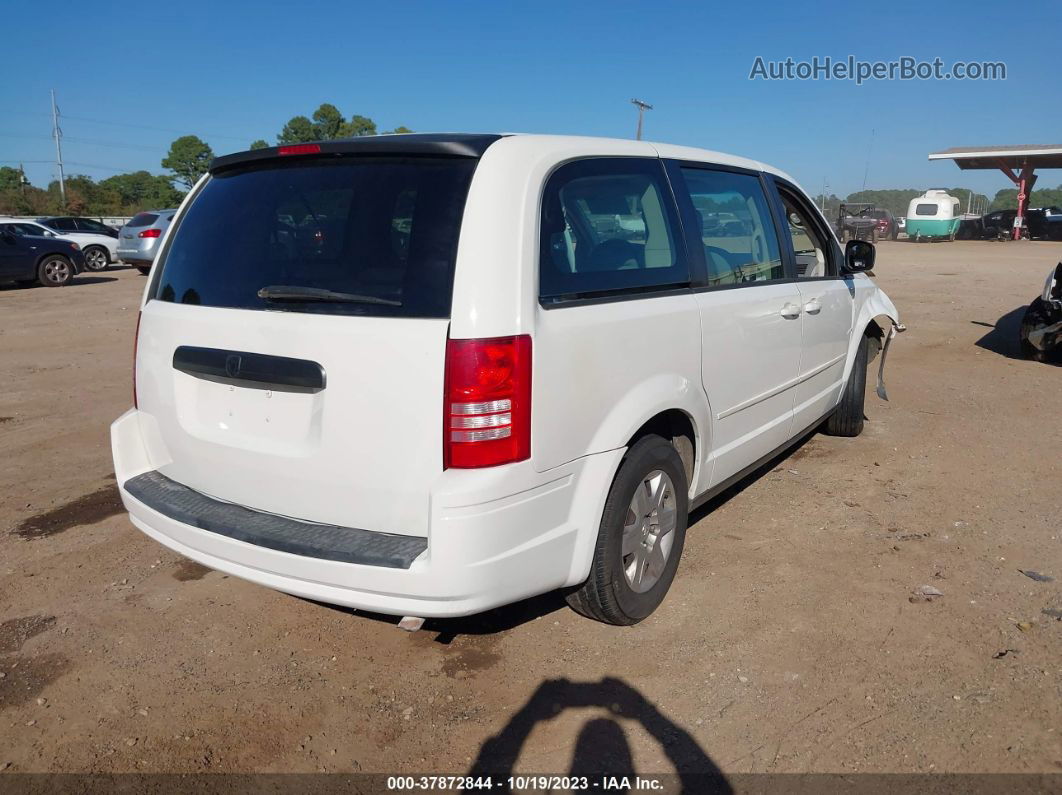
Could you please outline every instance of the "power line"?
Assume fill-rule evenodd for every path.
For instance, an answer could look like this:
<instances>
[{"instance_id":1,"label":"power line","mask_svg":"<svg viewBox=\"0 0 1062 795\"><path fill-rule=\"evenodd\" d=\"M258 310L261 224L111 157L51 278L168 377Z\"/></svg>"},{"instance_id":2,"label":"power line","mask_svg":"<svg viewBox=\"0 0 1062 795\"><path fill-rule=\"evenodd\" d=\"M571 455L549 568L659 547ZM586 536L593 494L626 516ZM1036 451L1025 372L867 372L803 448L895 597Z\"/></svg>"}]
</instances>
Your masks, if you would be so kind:
<instances>
[{"instance_id":1,"label":"power line","mask_svg":"<svg viewBox=\"0 0 1062 795\"><path fill-rule=\"evenodd\" d=\"M132 128L183 135L193 134L186 129L183 130L131 123L94 119L84 117L67 115L64 118L75 121L113 126ZM217 138L241 141L246 141L245 137L207 133L204 132L199 135L211 138Z\"/></svg>"},{"instance_id":2,"label":"power line","mask_svg":"<svg viewBox=\"0 0 1062 795\"><path fill-rule=\"evenodd\" d=\"M105 147L110 148L125 149L149 152L156 152L161 151L159 147L153 146L130 144L126 144L96 139L89 139L69 136L64 134L62 139L65 141ZM0 137L40 140L51 140L52 136L48 136L22 133L0 133Z\"/></svg>"}]
</instances>

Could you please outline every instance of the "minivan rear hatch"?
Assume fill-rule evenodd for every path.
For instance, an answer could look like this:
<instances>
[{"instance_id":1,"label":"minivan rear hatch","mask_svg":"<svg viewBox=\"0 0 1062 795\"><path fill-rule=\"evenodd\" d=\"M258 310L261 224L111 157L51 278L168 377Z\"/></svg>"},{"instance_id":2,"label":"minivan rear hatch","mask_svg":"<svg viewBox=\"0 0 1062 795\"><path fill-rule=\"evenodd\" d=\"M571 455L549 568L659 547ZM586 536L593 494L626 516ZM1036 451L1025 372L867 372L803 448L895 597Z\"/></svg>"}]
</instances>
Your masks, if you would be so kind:
<instances>
[{"instance_id":1,"label":"minivan rear hatch","mask_svg":"<svg viewBox=\"0 0 1062 795\"><path fill-rule=\"evenodd\" d=\"M300 520L400 534L427 536L430 485L442 470L442 406L445 354L457 243L465 199L477 160L474 156L424 152L316 153L314 144L287 158L275 149L217 161L213 172L181 215L160 256L141 316L136 372L137 403L148 437L158 439L157 469L165 477L219 500Z\"/></svg>"}]
</instances>

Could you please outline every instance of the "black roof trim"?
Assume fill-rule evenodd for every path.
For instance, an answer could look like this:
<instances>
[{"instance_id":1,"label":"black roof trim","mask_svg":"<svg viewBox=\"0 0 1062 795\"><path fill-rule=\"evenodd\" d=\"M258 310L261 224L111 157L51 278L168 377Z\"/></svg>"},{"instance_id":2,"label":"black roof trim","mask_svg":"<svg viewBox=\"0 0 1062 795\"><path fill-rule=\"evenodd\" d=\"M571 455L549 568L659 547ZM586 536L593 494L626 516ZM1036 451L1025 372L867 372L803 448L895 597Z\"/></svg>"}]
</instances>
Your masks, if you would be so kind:
<instances>
[{"instance_id":1,"label":"black roof trim","mask_svg":"<svg viewBox=\"0 0 1062 795\"><path fill-rule=\"evenodd\" d=\"M314 142L320 146L320 155L428 155L479 158L491 144L504 136L496 134L468 134L464 133L446 134L413 134L369 136ZM279 146L245 151L216 157L209 168L211 173L228 169L236 166L280 157ZM293 155L284 157L299 157Z\"/></svg>"}]
</instances>

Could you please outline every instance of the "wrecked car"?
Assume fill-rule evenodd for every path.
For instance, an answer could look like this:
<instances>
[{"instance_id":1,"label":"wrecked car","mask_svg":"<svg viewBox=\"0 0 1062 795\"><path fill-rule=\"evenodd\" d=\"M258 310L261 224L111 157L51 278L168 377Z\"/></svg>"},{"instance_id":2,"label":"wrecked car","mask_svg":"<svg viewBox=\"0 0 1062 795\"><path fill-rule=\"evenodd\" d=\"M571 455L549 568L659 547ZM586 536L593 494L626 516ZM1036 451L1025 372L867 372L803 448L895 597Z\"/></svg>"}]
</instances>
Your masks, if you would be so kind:
<instances>
[{"instance_id":1,"label":"wrecked car","mask_svg":"<svg viewBox=\"0 0 1062 795\"><path fill-rule=\"evenodd\" d=\"M1048 274L1042 294L1035 299L1026 310L1020 326L1020 343L1023 355L1027 358L1037 361L1062 361L1062 262L1059 262Z\"/></svg>"}]
</instances>

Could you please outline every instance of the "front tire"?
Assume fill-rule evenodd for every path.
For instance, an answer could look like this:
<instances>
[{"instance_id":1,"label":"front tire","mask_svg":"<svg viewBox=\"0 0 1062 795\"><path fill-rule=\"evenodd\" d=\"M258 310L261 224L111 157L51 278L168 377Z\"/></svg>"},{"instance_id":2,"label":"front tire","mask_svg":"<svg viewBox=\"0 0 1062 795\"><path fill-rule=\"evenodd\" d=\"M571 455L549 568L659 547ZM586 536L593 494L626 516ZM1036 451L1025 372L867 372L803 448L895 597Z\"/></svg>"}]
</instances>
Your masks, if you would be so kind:
<instances>
[{"instance_id":1,"label":"front tire","mask_svg":"<svg viewBox=\"0 0 1062 795\"><path fill-rule=\"evenodd\" d=\"M638 440L626 453L606 499L590 574L585 583L566 597L569 605L579 614L612 625L633 625L647 617L661 604L673 581L683 549L688 516L688 486L683 464L675 448L661 436L651 435Z\"/></svg>"},{"instance_id":2,"label":"front tire","mask_svg":"<svg viewBox=\"0 0 1062 795\"><path fill-rule=\"evenodd\" d=\"M44 287L58 287L68 285L74 275L74 267L70 260L60 255L49 255L39 263L37 273L37 280Z\"/></svg>"},{"instance_id":3,"label":"front tire","mask_svg":"<svg viewBox=\"0 0 1062 795\"><path fill-rule=\"evenodd\" d=\"M829 435L847 437L856 437L862 432L864 425L864 407L868 358L869 338L863 334L858 345L854 362L839 405L826 421L824 430Z\"/></svg>"},{"instance_id":4,"label":"front tire","mask_svg":"<svg viewBox=\"0 0 1062 795\"><path fill-rule=\"evenodd\" d=\"M91 271L98 272L106 270L109 267L110 261L108 253L106 249L100 246L90 246L84 250L84 254L86 262L86 268Z\"/></svg>"}]
</instances>

